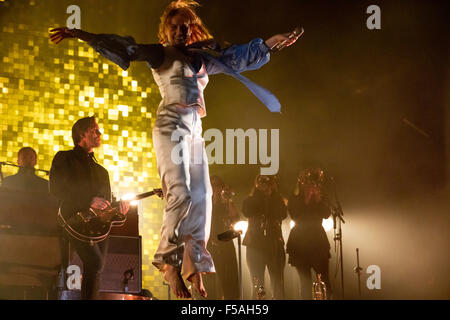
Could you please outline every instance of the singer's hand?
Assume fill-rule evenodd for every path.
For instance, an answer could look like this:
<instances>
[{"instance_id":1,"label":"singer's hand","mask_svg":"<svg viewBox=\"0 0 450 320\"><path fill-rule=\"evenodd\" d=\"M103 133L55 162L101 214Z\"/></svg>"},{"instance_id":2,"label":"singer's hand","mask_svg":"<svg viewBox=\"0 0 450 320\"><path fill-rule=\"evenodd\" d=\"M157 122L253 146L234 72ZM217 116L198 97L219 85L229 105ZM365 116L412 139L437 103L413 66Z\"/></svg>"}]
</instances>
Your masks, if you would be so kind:
<instances>
[{"instance_id":1,"label":"singer's hand","mask_svg":"<svg viewBox=\"0 0 450 320\"><path fill-rule=\"evenodd\" d=\"M78 29L70 29L65 27L62 27L58 28L54 28L50 30L50 38L53 43L57 44L61 42L63 40L67 38L76 38L78 33Z\"/></svg>"},{"instance_id":2,"label":"singer's hand","mask_svg":"<svg viewBox=\"0 0 450 320\"><path fill-rule=\"evenodd\" d=\"M290 33L285 33L283 34L277 34L266 40L265 43L269 48L273 48L275 45L284 41L286 41L286 46L289 46L295 43L302 34L302 33L290 39L289 38Z\"/></svg>"},{"instance_id":3,"label":"singer's hand","mask_svg":"<svg viewBox=\"0 0 450 320\"><path fill-rule=\"evenodd\" d=\"M57 44L61 42L62 40L70 38L77 38L82 40L86 42L91 41L95 35L80 29L70 29L66 27L62 27L58 28L54 28L49 31L50 33L50 39L53 43Z\"/></svg>"}]
</instances>

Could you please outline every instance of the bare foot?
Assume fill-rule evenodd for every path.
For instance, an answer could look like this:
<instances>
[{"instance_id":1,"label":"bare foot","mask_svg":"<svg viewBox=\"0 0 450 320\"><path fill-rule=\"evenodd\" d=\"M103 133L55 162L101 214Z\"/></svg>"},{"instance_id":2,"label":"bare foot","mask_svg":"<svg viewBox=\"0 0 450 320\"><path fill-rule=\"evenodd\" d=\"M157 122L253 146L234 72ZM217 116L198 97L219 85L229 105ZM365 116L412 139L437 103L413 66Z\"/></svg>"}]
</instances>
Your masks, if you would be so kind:
<instances>
[{"instance_id":1,"label":"bare foot","mask_svg":"<svg viewBox=\"0 0 450 320\"><path fill-rule=\"evenodd\" d=\"M207 297L207 293L205 289L203 284L202 277L201 273L195 273L189 277L188 280L188 281L192 282L192 284L195 290L202 296L206 298Z\"/></svg>"},{"instance_id":2,"label":"bare foot","mask_svg":"<svg viewBox=\"0 0 450 320\"><path fill-rule=\"evenodd\" d=\"M172 266L167 264L164 268L164 280L169 283L173 293L179 298L191 298L191 295L189 291L185 285L179 270Z\"/></svg>"}]
</instances>

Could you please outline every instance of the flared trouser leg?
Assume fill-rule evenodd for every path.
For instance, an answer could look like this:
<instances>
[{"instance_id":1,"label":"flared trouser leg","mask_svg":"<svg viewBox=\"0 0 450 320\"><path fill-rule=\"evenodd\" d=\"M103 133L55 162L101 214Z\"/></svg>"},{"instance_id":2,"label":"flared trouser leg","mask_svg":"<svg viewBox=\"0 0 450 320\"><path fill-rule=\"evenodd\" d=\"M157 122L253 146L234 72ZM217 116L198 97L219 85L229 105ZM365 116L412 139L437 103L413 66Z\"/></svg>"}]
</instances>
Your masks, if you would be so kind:
<instances>
[{"instance_id":1,"label":"flared trouser leg","mask_svg":"<svg viewBox=\"0 0 450 320\"><path fill-rule=\"evenodd\" d=\"M203 139L201 135L201 121L195 109L189 108L187 109L175 105L164 108L158 115L153 131L153 139L157 160L158 171L160 176L165 199L165 206L161 231L161 239L157 250L155 254L153 264L161 270L166 263L180 269L183 277L187 278L196 272L207 273L215 272L213 261L206 247L210 232L212 204L212 189L210 185L208 163Z\"/></svg>"}]
</instances>

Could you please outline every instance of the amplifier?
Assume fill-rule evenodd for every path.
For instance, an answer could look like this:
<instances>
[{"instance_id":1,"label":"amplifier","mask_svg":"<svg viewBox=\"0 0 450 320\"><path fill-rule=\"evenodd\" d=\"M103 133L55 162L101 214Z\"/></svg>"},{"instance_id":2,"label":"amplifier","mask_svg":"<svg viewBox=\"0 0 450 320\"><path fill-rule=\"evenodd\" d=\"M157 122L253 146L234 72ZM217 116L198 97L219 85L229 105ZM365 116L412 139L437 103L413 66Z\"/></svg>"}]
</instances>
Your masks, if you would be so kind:
<instances>
[{"instance_id":1,"label":"amplifier","mask_svg":"<svg viewBox=\"0 0 450 320\"><path fill-rule=\"evenodd\" d=\"M142 289L142 273L141 236L134 237L110 235L109 239L108 252L105 260L105 264L100 285L100 292L133 293L140 293ZM83 270L82 263L77 253L71 249L71 259L69 265L79 265L82 274Z\"/></svg>"},{"instance_id":2,"label":"amplifier","mask_svg":"<svg viewBox=\"0 0 450 320\"><path fill-rule=\"evenodd\" d=\"M122 226L113 226L111 229L110 235L124 236L128 236L135 237L139 236L139 218L137 206L131 206L126 216L127 218Z\"/></svg>"}]
</instances>

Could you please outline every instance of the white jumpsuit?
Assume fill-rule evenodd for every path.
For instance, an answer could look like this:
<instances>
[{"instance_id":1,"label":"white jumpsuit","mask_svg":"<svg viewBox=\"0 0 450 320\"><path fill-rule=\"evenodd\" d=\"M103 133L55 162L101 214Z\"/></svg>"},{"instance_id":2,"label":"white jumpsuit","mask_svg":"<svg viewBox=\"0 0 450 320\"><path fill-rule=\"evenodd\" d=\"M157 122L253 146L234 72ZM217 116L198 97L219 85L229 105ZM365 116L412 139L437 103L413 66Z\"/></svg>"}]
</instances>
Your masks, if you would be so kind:
<instances>
[{"instance_id":1,"label":"white jumpsuit","mask_svg":"<svg viewBox=\"0 0 450 320\"><path fill-rule=\"evenodd\" d=\"M203 62L200 69L196 71L188 59L179 51L172 47L166 47L164 63L157 69L152 69L154 78L159 87L162 99L157 112L157 116L153 130L153 141L157 159L157 165L166 201L161 232L161 239L157 250L155 254L153 264L159 268L168 263L181 269L182 275L186 278L197 272L207 273L215 272L213 261L206 247L210 232L210 226L212 207L212 190L209 177L208 160L206 155L202 133L201 117L206 114L203 95L203 91L208 82L208 76Z\"/></svg>"}]
</instances>

